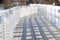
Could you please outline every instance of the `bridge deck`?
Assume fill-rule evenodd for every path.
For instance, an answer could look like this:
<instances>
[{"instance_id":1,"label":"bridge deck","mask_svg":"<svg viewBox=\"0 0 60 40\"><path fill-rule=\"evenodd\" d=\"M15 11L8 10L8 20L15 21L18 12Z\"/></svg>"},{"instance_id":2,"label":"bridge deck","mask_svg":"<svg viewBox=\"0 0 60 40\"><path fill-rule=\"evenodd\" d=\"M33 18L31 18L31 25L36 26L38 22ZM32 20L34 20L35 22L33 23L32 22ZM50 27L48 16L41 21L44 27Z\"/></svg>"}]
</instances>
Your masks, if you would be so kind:
<instances>
[{"instance_id":1,"label":"bridge deck","mask_svg":"<svg viewBox=\"0 0 60 40\"><path fill-rule=\"evenodd\" d=\"M15 29L14 33L13 40L60 40L60 30L56 27L53 25L48 21L42 17L38 15L30 15L30 16L22 18L20 20L18 24Z\"/></svg>"}]
</instances>

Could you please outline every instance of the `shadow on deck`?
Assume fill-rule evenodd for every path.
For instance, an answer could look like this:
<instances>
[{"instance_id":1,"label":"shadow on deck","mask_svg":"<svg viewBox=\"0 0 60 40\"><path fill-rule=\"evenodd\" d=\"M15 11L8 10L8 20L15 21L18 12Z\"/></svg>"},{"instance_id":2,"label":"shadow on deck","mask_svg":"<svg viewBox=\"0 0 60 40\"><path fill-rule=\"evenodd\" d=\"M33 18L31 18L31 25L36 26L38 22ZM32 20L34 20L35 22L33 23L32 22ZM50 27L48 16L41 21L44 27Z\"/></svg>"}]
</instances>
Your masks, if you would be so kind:
<instances>
[{"instance_id":1,"label":"shadow on deck","mask_svg":"<svg viewBox=\"0 0 60 40\"><path fill-rule=\"evenodd\" d=\"M35 14L34 15L26 16L28 17L21 18L18 24L15 29L14 33L13 40L60 40L60 31L57 27L52 24L47 20L45 18Z\"/></svg>"}]
</instances>

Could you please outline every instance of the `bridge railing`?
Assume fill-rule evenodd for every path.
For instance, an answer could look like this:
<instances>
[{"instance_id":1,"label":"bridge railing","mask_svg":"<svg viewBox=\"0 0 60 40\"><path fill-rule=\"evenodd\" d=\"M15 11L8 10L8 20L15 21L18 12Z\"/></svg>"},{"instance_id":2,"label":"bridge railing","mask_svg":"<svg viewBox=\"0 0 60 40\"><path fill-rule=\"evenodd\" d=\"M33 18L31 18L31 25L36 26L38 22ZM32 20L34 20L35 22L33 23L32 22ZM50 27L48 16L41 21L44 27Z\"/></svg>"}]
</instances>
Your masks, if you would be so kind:
<instances>
[{"instance_id":1,"label":"bridge railing","mask_svg":"<svg viewBox=\"0 0 60 40\"><path fill-rule=\"evenodd\" d=\"M60 28L60 7L56 6L52 6L51 8L50 6L51 10L50 9L51 13L49 12L48 11L49 8L47 6L47 11L49 14L48 15L50 23L51 22L59 28Z\"/></svg>"},{"instance_id":2,"label":"bridge railing","mask_svg":"<svg viewBox=\"0 0 60 40\"><path fill-rule=\"evenodd\" d=\"M58 27L56 28L60 28L60 7L59 6L47 5L41 4L37 4L38 12L39 12L41 16L43 16L54 25Z\"/></svg>"},{"instance_id":3,"label":"bridge railing","mask_svg":"<svg viewBox=\"0 0 60 40\"><path fill-rule=\"evenodd\" d=\"M13 31L15 31L11 29L14 29L17 23L18 23L19 17L21 15L17 14L19 9L17 10L16 11L17 7L13 7L15 8L8 9L0 12L0 37L1 35L0 40L11 40L12 39ZM14 12L15 12L15 13L14 14ZM16 20L17 20L17 21L16 22Z\"/></svg>"}]
</instances>

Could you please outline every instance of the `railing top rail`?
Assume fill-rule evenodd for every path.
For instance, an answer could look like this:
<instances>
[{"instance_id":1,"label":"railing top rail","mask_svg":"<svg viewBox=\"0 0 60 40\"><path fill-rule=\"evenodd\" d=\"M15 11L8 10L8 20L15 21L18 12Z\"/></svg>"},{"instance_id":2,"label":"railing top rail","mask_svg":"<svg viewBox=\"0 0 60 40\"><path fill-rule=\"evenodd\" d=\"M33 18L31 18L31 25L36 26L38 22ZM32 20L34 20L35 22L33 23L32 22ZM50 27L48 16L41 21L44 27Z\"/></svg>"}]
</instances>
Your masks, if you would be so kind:
<instances>
[{"instance_id":1,"label":"railing top rail","mask_svg":"<svg viewBox=\"0 0 60 40\"><path fill-rule=\"evenodd\" d=\"M30 4L31 8L33 6L37 7L35 6L40 6L41 7L42 6L46 8L51 7L49 8L56 9L60 9L60 6L49 5L41 4ZM26 7L30 7L28 6L18 6L8 9L0 11L0 16L5 14L4 13L4 12L8 12L10 10L14 10L20 7L23 7L21 8Z\"/></svg>"}]
</instances>

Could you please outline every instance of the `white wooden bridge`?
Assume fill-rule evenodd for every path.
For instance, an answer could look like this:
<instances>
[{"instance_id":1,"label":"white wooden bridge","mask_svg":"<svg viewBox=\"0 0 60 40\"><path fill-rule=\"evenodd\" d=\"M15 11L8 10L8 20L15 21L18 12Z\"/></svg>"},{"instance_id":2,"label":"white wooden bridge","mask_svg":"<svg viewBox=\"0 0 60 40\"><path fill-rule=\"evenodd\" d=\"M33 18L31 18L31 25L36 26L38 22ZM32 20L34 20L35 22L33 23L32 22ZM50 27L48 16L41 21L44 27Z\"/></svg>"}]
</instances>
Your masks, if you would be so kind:
<instances>
[{"instance_id":1,"label":"white wooden bridge","mask_svg":"<svg viewBox=\"0 0 60 40\"><path fill-rule=\"evenodd\" d=\"M1 12L0 13L0 40L60 40L60 7L56 6L49 5L39 4L30 4L30 6L20 6L14 7L10 9L5 10Z\"/></svg>"}]
</instances>

